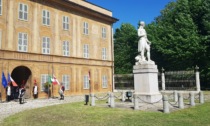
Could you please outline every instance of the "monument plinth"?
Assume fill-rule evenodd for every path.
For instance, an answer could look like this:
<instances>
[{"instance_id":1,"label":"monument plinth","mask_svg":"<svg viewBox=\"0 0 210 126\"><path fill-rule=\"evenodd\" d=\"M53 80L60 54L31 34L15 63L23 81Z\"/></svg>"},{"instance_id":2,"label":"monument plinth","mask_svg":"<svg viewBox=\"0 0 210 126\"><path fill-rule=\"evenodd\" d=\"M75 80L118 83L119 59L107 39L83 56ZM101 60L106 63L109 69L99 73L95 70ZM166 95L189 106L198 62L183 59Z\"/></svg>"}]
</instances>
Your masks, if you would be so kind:
<instances>
[{"instance_id":1,"label":"monument plinth","mask_svg":"<svg viewBox=\"0 0 210 126\"><path fill-rule=\"evenodd\" d=\"M153 103L159 101L162 97L162 96L159 91L158 86L158 72L157 65L156 65L153 63L149 63L147 62L133 66L134 82L134 86L135 94L137 94L141 100L146 102Z\"/></svg>"},{"instance_id":2,"label":"monument plinth","mask_svg":"<svg viewBox=\"0 0 210 126\"><path fill-rule=\"evenodd\" d=\"M151 42L148 40L146 31L144 28L145 24L142 20L140 23L140 25L138 31L139 40L138 43L138 49L139 55L135 56L136 64L133 68L134 80L134 88L135 92L141 100L142 101L152 103L156 102L162 99L162 96L159 91L158 86L158 71L157 66L150 58L150 48ZM146 58L145 55L145 51L146 53Z\"/></svg>"}]
</instances>

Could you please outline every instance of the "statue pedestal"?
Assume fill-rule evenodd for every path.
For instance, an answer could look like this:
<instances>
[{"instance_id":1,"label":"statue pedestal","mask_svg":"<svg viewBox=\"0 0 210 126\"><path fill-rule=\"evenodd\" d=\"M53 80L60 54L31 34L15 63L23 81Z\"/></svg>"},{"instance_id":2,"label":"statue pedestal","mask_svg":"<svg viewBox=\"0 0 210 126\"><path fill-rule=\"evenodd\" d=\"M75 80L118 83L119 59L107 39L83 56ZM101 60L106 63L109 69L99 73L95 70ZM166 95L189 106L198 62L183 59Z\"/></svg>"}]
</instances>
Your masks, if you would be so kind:
<instances>
[{"instance_id":1,"label":"statue pedestal","mask_svg":"<svg viewBox=\"0 0 210 126\"><path fill-rule=\"evenodd\" d=\"M158 84L158 72L157 65L156 65L153 63L143 63L145 64L141 64L133 66L134 82L134 86L135 94L137 94L140 100L138 101L143 102L145 102L152 103L160 101L162 98L162 96L160 92L159 93Z\"/></svg>"}]
</instances>

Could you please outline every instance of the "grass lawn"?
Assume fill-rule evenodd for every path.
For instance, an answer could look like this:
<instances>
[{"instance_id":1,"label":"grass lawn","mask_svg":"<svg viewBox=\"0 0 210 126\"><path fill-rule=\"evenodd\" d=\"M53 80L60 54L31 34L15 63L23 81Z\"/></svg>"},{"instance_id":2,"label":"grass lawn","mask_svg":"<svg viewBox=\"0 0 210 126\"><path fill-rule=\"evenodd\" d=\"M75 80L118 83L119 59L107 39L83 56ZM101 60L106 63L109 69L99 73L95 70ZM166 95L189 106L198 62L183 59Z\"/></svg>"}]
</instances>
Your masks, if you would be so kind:
<instances>
[{"instance_id":1,"label":"grass lawn","mask_svg":"<svg viewBox=\"0 0 210 126\"><path fill-rule=\"evenodd\" d=\"M210 102L200 105L186 109L173 112L169 114L165 114L160 112L152 112L138 111L122 109L112 108L108 108L96 107L86 106L81 102L79 103L75 103L58 105L25 111L14 115L7 118L4 121L0 126L210 126Z\"/></svg>"}]
</instances>

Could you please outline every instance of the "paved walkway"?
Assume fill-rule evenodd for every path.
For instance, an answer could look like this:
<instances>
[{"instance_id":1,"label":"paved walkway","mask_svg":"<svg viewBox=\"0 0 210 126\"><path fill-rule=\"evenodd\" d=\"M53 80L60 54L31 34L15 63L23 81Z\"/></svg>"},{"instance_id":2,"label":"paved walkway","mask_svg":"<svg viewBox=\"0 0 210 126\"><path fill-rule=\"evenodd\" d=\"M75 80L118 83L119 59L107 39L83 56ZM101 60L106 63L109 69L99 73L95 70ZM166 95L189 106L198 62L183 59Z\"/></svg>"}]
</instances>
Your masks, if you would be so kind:
<instances>
[{"instance_id":1,"label":"paved walkway","mask_svg":"<svg viewBox=\"0 0 210 126\"><path fill-rule=\"evenodd\" d=\"M26 110L37 108L48 106L62 104L66 103L77 102L84 101L84 97L83 95L81 96L73 96L65 97L65 99L63 100L59 100L58 98L42 99L26 99L24 104L19 104L19 102L17 101L13 101L0 103L0 124L3 120L3 119L16 113Z\"/></svg>"}]
</instances>

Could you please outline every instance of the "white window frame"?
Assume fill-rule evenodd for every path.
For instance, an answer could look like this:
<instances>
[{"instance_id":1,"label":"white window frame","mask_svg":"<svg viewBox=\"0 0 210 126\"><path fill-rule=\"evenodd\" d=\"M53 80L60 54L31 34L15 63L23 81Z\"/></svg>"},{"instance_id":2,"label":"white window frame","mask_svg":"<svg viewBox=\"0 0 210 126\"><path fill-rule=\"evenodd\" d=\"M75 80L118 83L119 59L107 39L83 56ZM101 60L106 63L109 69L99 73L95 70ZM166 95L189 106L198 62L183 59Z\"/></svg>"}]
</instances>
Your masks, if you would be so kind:
<instances>
[{"instance_id":1,"label":"white window frame","mask_svg":"<svg viewBox=\"0 0 210 126\"><path fill-rule=\"evenodd\" d=\"M89 81L89 76L88 75L84 75L83 78L83 89L89 89L90 88Z\"/></svg>"},{"instance_id":2,"label":"white window frame","mask_svg":"<svg viewBox=\"0 0 210 126\"><path fill-rule=\"evenodd\" d=\"M102 88L108 88L108 84L107 77L108 76L104 75L102 77Z\"/></svg>"},{"instance_id":3,"label":"white window frame","mask_svg":"<svg viewBox=\"0 0 210 126\"><path fill-rule=\"evenodd\" d=\"M47 10L42 10L42 24L46 26L50 26L50 12Z\"/></svg>"},{"instance_id":4,"label":"white window frame","mask_svg":"<svg viewBox=\"0 0 210 126\"><path fill-rule=\"evenodd\" d=\"M0 15L2 15L3 6L2 1L4 0L0 0Z\"/></svg>"},{"instance_id":5,"label":"white window frame","mask_svg":"<svg viewBox=\"0 0 210 126\"><path fill-rule=\"evenodd\" d=\"M65 88L65 90L70 90L70 76L68 75L62 75L62 81L63 85Z\"/></svg>"},{"instance_id":6,"label":"white window frame","mask_svg":"<svg viewBox=\"0 0 210 126\"><path fill-rule=\"evenodd\" d=\"M83 25L83 34L88 35L89 33L89 29L88 31L89 27L89 26L87 22L84 22Z\"/></svg>"},{"instance_id":7,"label":"white window frame","mask_svg":"<svg viewBox=\"0 0 210 126\"><path fill-rule=\"evenodd\" d=\"M19 20L28 21L28 5L23 3L19 3L19 7L18 16ZM22 5L22 9L21 11L21 7ZM22 17L21 15L22 13Z\"/></svg>"},{"instance_id":8,"label":"white window frame","mask_svg":"<svg viewBox=\"0 0 210 126\"><path fill-rule=\"evenodd\" d=\"M63 41L63 56L70 56L70 45L68 41Z\"/></svg>"},{"instance_id":9,"label":"white window frame","mask_svg":"<svg viewBox=\"0 0 210 126\"><path fill-rule=\"evenodd\" d=\"M102 48L102 60L107 60L107 48Z\"/></svg>"},{"instance_id":10,"label":"white window frame","mask_svg":"<svg viewBox=\"0 0 210 126\"><path fill-rule=\"evenodd\" d=\"M50 38L48 37L43 37L42 40L42 54L50 54Z\"/></svg>"},{"instance_id":11,"label":"white window frame","mask_svg":"<svg viewBox=\"0 0 210 126\"><path fill-rule=\"evenodd\" d=\"M45 86L44 88L45 83L49 81L49 77L51 77L47 74L41 74L41 82L40 80L41 84L41 91L45 91Z\"/></svg>"},{"instance_id":12,"label":"white window frame","mask_svg":"<svg viewBox=\"0 0 210 126\"><path fill-rule=\"evenodd\" d=\"M105 27L102 27L102 38L106 39L107 35L106 37L107 34L107 31Z\"/></svg>"},{"instance_id":13,"label":"white window frame","mask_svg":"<svg viewBox=\"0 0 210 126\"><path fill-rule=\"evenodd\" d=\"M26 33L20 33L22 32L18 33L18 51L23 52L27 52L28 50L28 34Z\"/></svg>"},{"instance_id":14,"label":"white window frame","mask_svg":"<svg viewBox=\"0 0 210 126\"><path fill-rule=\"evenodd\" d=\"M63 16L63 29L65 30L69 30L69 17L67 16Z\"/></svg>"},{"instance_id":15,"label":"white window frame","mask_svg":"<svg viewBox=\"0 0 210 126\"><path fill-rule=\"evenodd\" d=\"M85 58L89 58L89 45L88 44L84 44L83 47L83 57Z\"/></svg>"}]
</instances>

